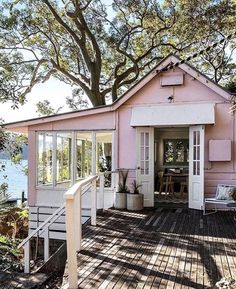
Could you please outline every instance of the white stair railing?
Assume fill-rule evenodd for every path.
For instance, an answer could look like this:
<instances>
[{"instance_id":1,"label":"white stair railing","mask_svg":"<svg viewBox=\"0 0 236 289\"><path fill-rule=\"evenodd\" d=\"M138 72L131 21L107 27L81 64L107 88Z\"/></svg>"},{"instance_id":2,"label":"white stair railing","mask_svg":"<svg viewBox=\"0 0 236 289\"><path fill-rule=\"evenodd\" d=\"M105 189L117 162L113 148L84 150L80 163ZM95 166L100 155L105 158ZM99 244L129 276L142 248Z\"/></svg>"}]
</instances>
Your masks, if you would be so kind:
<instances>
[{"instance_id":1,"label":"white stair railing","mask_svg":"<svg viewBox=\"0 0 236 289\"><path fill-rule=\"evenodd\" d=\"M49 256L49 228L65 211L65 204L62 205L62 206L55 210L55 212L50 216L40 225L32 232L28 235L28 237L21 242L18 246L18 249L22 247L24 247L24 272L26 273L30 273L30 239L36 236L43 236L44 238L44 259L45 263L48 260Z\"/></svg>"},{"instance_id":2,"label":"white stair railing","mask_svg":"<svg viewBox=\"0 0 236 289\"><path fill-rule=\"evenodd\" d=\"M67 245L67 249L68 271L68 281L70 289L74 289L78 287L77 264L77 252L81 249L82 231L81 213L82 209L81 204L81 200L83 188L91 187L91 195L90 199L91 203L91 224L95 226L96 224L97 201L96 182L100 176L91 176L86 179L81 181L74 185L64 194L66 213L66 223Z\"/></svg>"},{"instance_id":3,"label":"white stair railing","mask_svg":"<svg viewBox=\"0 0 236 289\"><path fill-rule=\"evenodd\" d=\"M46 262L49 257L49 228L61 215L65 213L66 224L67 244L67 251L69 275L69 288L77 288L72 286L77 283L77 251L79 251L81 247L82 231L82 212L81 199L84 194L90 190L91 191L91 195L90 199L91 203L91 224L95 226L96 224L97 199L96 186L96 182L100 177L100 192L104 199L104 175L102 174L99 176L92 176L73 185L64 195L65 203L59 208L40 225L34 231L30 233L28 237L21 242L18 246L18 248L24 247L24 273L30 273L30 240L36 236L44 238L44 261Z\"/></svg>"}]
</instances>

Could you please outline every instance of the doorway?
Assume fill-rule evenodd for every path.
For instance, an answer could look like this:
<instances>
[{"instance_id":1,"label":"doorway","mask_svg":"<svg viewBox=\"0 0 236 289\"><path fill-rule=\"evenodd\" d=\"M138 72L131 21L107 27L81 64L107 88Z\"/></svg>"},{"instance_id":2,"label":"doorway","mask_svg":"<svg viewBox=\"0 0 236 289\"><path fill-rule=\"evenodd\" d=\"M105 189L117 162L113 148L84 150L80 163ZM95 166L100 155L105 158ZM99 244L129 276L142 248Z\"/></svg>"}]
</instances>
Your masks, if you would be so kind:
<instances>
[{"instance_id":1,"label":"doorway","mask_svg":"<svg viewBox=\"0 0 236 289\"><path fill-rule=\"evenodd\" d=\"M154 201L155 205L166 204L188 204L189 194L189 127L163 127L154 129Z\"/></svg>"},{"instance_id":2,"label":"doorway","mask_svg":"<svg viewBox=\"0 0 236 289\"><path fill-rule=\"evenodd\" d=\"M136 151L137 161L136 180L141 186L141 191L144 195L144 207L154 207L155 203L184 203L190 208L201 210L203 206L204 192L204 125L192 125L194 126L176 127L178 126L168 127L137 127Z\"/></svg>"}]
</instances>

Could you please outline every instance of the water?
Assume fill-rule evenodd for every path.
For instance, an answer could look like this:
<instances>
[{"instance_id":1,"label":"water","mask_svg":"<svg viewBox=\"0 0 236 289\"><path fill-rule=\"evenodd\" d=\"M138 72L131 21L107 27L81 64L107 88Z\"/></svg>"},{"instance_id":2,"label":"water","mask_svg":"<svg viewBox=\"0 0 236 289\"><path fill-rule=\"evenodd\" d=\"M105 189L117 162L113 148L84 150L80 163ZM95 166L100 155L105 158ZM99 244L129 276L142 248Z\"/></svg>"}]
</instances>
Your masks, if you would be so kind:
<instances>
[{"instance_id":1,"label":"water","mask_svg":"<svg viewBox=\"0 0 236 289\"><path fill-rule=\"evenodd\" d=\"M11 195L11 198L21 198L21 194L23 190L25 191L25 195L27 198L27 176L22 171L22 164L24 167L27 165L27 161L23 160L21 165L16 165L12 164L10 160L1 160L0 158L0 164L4 163L5 165L5 171L0 171L0 184L4 182L8 182L8 191ZM4 179L4 175L7 175L7 179Z\"/></svg>"}]
</instances>

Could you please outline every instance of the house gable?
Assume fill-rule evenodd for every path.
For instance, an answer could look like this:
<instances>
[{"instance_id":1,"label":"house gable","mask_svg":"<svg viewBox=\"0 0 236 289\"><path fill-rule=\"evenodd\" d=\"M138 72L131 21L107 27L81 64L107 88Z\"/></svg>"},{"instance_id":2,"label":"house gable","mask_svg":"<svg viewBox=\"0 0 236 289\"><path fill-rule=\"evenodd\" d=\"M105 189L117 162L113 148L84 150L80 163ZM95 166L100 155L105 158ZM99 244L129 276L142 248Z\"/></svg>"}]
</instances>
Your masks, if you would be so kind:
<instances>
[{"instance_id":1,"label":"house gable","mask_svg":"<svg viewBox=\"0 0 236 289\"><path fill-rule=\"evenodd\" d=\"M221 95L217 93L209 87L201 82L196 78L179 68L174 71L170 71L159 74L154 77L138 91L122 105L133 105L166 104L170 102L177 104L186 103L211 102L217 103L220 102L228 102L228 100ZM170 85L162 86L163 78L171 78L171 76L183 76L183 84L175 85Z\"/></svg>"},{"instance_id":2,"label":"house gable","mask_svg":"<svg viewBox=\"0 0 236 289\"><path fill-rule=\"evenodd\" d=\"M137 104L153 103L157 102L156 97L154 101L154 94L160 96L158 101L163 102L168 102L167 98L173 94L173 90L178 92L180 95L179 101L187 101L185 102L194 101L204 101L229 102L230 97L230 93L215 83L197 70L191 66L187 64L182 64L177 68L165 72L158 72L167 66L171 63L177 63L180 59L173 55L171 55L166 58L151 71L141 80L135 85L119 99L113 104L113 108L118 108L124 104L134 104L135 101ZM183 85L167 85L162 87L160 83L161 83L163 77L173 76L174 75L179 76L183 75ZM188 95L185 100L183 96L186 96L187 89L191 89L191 101ZM143 95L143 98L140 98L140 95Z\"/></svg>"}]
</instances>

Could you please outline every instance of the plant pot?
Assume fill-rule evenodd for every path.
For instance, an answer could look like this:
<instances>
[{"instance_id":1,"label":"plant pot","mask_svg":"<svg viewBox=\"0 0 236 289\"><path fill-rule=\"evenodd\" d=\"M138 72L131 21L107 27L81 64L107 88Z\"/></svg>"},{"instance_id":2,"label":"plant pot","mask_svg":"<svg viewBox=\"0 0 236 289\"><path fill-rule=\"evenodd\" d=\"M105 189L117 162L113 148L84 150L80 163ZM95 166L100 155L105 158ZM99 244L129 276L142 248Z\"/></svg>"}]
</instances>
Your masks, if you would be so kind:
<instances>
[{"instance_id":1,"label":"plant pot","mask_svg":"<svg viewBox=\"0 0 236 289\"><path fill-rule=\"evenodd\" d=\"M125 193L116 192L115 208L118 209L126 209L127 203L127 194Z\"/></svg>"},{"instance_id":2,"label":"plant pot","mask_svg":"<svg viewBox=\"0 0 236 289\"><path fill-rule=\"evenodd\" d=\"M142 194L127 194L127 210L136 211L142 210L143 208L143 203L144 195Z\"/></svg>"}]
</instances>

